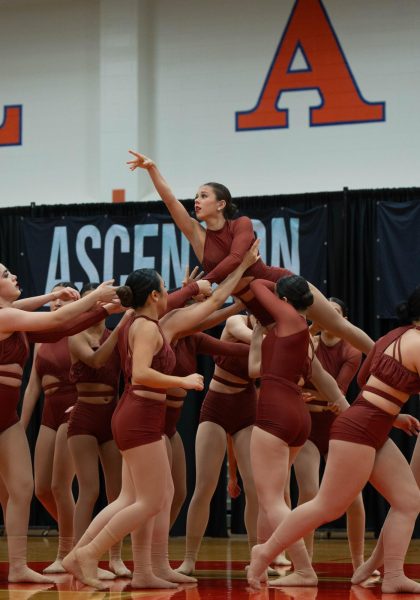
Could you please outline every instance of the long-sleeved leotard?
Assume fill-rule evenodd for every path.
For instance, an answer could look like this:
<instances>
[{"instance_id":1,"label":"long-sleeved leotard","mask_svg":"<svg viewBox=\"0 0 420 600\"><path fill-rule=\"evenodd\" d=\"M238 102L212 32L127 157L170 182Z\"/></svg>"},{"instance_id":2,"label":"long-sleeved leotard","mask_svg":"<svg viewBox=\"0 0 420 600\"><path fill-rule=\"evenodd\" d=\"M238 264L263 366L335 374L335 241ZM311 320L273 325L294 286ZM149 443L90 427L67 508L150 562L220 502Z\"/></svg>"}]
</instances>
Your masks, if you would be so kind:
<instances>
[{"instance_id":1,"label":"long-sleeved leotard","mask_svg":"<svg viewBox=\"0 0 420 600\"><path fill-rule=\"evenodd\" d=\"M310 421L309 412L303 400L301 389L298 384L301 377L310 378L310 360L308 355L309 341L310 337L306 321L292 306L277 297L274 293L274 283L261 280L253 280L250 286L258 301L270 315L275 324L262 342L261 367L261 388L258 404L256 425L286 442L290 446L295 447L303 445L310 433Z\"/></svg>"},{"instance_id":2,"label":"long-sleeved leotard","mask_svg":"<svg viewBox=\"0 0 420 600\"><path fill-rule=\"evenodd\" d=\"M351 382L356 374L360 366L362 356L361 352L354 348L345 340L341 340L333 346L327 346L320 337L315 353L322 366L335 380L338 386L345 396ZM337 415L329 408L329 401L316 399L307 403L310 413L312 424L309 438L317 447L321 455L325 456L328 451L329 436L331 427ZM314 386L309 382L305 382L304 387L310 389Z\"/></svg>"},{"instance_id":3,"label":"long-sleeved leotard","mask_svg":"<svg viewBox=\"0 0 420 600\"><path fill-rule=\"evenodd\" d=\"M219 283L229 275L241 262L244 256L255 240L252 222L248 217L243 216L233 220L227 220L222 228L218 230L206 230L203 258L203 266L206 272L205 278L211 282ZM269 267L260 259L244 272L244 277L251 276L255 278L277 281L281 277L292 274L289 270L278 267Z\"/></svg>"},{"instance_id":4,"label":"long-sleeved leotard","mask_svg":"<svg viewBox=\"0 0 420 600\"><path fill-rule=\"evenodd\" d=\"M203 256L203 266L206 272L205 278L212 282L220 282L232 272L240 263L255 239L252 223L250 219L244 216L232 221L228 220L220 230L206 230L206 235ZM244 272L244 277L253 277L257 279L264 279L274 282L281 278L293 274L287 269L267 265L260 259ZM263 308L256 298L246 299L250 288L248 283L236 294L246 306L249 311L265 326L273 322L269 312Z\"/></svg>"}]
</instances>

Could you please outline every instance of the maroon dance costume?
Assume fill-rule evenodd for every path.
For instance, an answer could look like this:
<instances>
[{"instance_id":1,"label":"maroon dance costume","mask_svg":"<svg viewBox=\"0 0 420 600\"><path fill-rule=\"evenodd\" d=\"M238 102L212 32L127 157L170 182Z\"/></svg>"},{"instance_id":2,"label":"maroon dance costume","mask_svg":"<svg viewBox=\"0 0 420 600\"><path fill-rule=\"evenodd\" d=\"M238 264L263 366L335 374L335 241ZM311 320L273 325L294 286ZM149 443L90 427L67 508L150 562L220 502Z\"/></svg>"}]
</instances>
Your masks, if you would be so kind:
<instances>
[{"instance_id":1,"label":"maroon dance costume","mask_svg":"<svg viewBox=\"0 0 420 600\"><path fill-rule=\"evenodd\" d=\"M78 361L71 366L70 373L70 380L75 384L92 384L99 383L108 385L111 389L107 390L78 391L77 402L70 414L68 430L68 438L79 435L89 435L95 437L99 446L113 439L111 428L111 419L117 404L119 379L121 370L120 356L116 346L105 365L97 369L89 366L82 361ZM100 340L100 347L112 333L106 328ZM100 397L107 398L103 404L89 402L89 398L97 398Z\"/></svg>"},{"instance_id":2,"label":"maroon dance costume","mask_svg":"<svg viewBox=\"0 0 420 600\"><path fill-rule=\"evenodd\" d=\"M358 376L358 382L362 390L355 402L335 420L331 428L330 438L370 446L376 449L380 449L386 441L396 416L383 410L367 400L363 396L364 391L372 392L400 407L405 403L390 394L365 383L371 374L385 384L405 394L416 394L420 392L420 377L418 373L409 370L401 363L401 336L410 329L419 328L413 325L407 325L393 330L377 341L364 362ZM392 345L392 355L385 354L386 349Z\"/></svg>"},{"instance_id":3,"label":"maroon dance costume","mask_svg":"<svg viewBox=\"0 0 420 600\"><path fill-rule=\"evenodd\" d=\"M206 235L203 256L203 266L206 272L205 278L211 282L219 283L229 275L241 262L244 256L255 240L252 222L248 217L243 216L233 220L227 220L221 230L206 230ZM281 278L293 274L287 269L267 265L260 259L247 269L243 277L251 276L257 279L263 279L274 282ZM243 300L243 296L251 289L247 284L237 295L247 307L264 326L274 321L269 312L263 308L256 298L248 300Z\"/></svg>"},{"instance_id":4,"label":"maroon dance costume","mask_svg":"<svg viewBox=\"0 0 420 600\"><path fill-rule=\"evenodd\" d=\"M41 344L38 350L35 361L35 368L41 380L46 376L52 376L58 380L53 383L42 385L44 393L44 403L42 415L41 424L53 430L57 431L60 426L68 421L70 414L65 412L77 402L77 393L76 386L70 381L69 374L71 365L71 361L68 346L68 338L66 337L54 343L45 343ZM49 390L53 390L49 393L45 393Z\"/></svg>"},{"instance_id":5,"label":"maroon dance costume","mask_svg":"<svg viewBox=\"0 0 420 600\"><path fill-rule=\"evenodd\" d=\"M29 353L29 346L26 334L21 332L15 332L9 337L0 342L0 376L15 379L19 381L19 385L15 387L1 383L0 384L1 404L0 419L0 433L11 427L19 421L19 417L17 413L17 407L20 395L20 387L22 380L22 374L8 372L7 370L1 369L1 366L6 365L18 364L23 369Z\"/></svg>"},{"instance_id":6,"label":"maroon dance costume","mask_svg":"<svg viewBox=\"0 0 420 600\"><path fill-rule=\"evenodd\" d=\"M165 338L158 321L152 319L143 315L133 315L119 331L118 345L120 352L122 367L126 384L125 389L112 418L112 429L114 440L121 451L158 441L162 438L164 428L165 410L165 401L144 397L135 393L135 391L147 391L165 394L167 389L149 387L144 385L132 384L132 353L129 344L129 328L136 319L141 318L154 322L162 337L163 343L161 348L153 357L151 368L165 374L171 374L175 366L175 355L170 345Z\"/></svg>"},{"instance_id":7,"label":"maroon dance costume","mask_svg":"<svg viewBox=\"0 0 420 600\"><path fill-rule=\"evenodd\" d=\"M20 332L15 332L7 338L0 341L0 372L0 376L7 377L18 380L20 384L15 387L0 383L1 404L2 403L0 414L0 433L17 423L19 419L17 412L17 406L19 401L22 378L21 374L13 373L1 368L6 365L18 364L23 369L29 353L29 342L38 342L53 343L64 337L75 334L101 320L108 314L105 309L101 308L81 315L74 319L53 330L30 332L26 333Z\"/></svg>"},{"instance_id":8,"label":"maroon dance costume","mask_svg":"<svg viewBox=\"0 0 420 600\"><path fill-rule=\"evenodd\" d=\"M335 380L338 386L345 396L352 380L356 374L361 362L362 354L360 351L354 348L346 340L341 340L332 346L325 345L320 336L317 348L315 353L322 366ZM316 399L306 403L309 409L312 424L309 438L317 447L321 455L326 456L328 449L329 437L331 426L337 416L329 407L328 401ZM315 389L311 382L305 382L304 388Z\"/></svg>"},{"instance_id":9,"label":"maroon dance costume","mask_svg":"<svg viewBox=\"0 0 420 600\"><path fill-rule=\"evenodd\" d=\"M251 281L251 289L260 303L270 314L275 324L262 341L261 368L261 386L258 404L256 426L283 440L291 447L303 446L309 435L311 424L309 413L302 396L302 392L298 383L301 377L309 380L311 364L308 354L310 338L306 320L288 303L278 298L274 293L275 283L261 280Z\"/></svg>"},{"instance_id":10,"label":"maroon dance costume","mask_svg":"<svg viewBox=\"0 0 420 600\"><path fill-rule=\"evenodd\" d=\"M200 332L180 339L172 346L175 352L176 360L176 365L173 374L179 376L185 376L195 372L197 368L197 355L202 354L215 356L219 354L218 359L223 361L223 357L229 356L235 364L246 362L247 365L249 351L249 345L237 342L228 342L217 339L207 334ZM184 398L167 394L167 402L172 404L167 404L165 422L165 433L170 439L176 432L176 426L179 419L182 408ZM246 379L249 380L246 367ZM248 385L246 384L241 384L242 388Z\"/></svg>"}]
</instances>

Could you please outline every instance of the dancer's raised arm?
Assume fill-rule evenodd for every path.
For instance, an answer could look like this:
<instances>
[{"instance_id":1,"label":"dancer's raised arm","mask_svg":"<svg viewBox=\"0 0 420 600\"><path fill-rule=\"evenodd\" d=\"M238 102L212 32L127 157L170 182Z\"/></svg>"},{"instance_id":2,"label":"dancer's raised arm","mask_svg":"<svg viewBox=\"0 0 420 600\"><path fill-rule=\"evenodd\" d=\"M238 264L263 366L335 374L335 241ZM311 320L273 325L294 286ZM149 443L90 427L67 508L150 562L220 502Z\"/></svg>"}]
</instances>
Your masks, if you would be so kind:
<instances>
[{"instance_id":1,"label":"dancer's raised arm","mask_svg":"<svg viewBox=\"0 0 420 600\"><path fill-rule=\"evenodd\" d=\"M216 310L222 306L225 301L233 291L237 285L246 269L257 261L259 257L258 252L259 242L257 239L246 254L241 263L216 289L210 297L206 301L169 313L162 318L161 322L167 336L170 340L185 331L189 331L193 329Z\"/></svg>"},{"instance_id":2,"label":"dancer's raised arm","mask_svg":"<svg viewBox=\"0 0 420 600\"><path fill-rule=\"evenodd\" d=\"M199 230L203 230L199 223L189 215L187 211L180 201L176 198L168 184L161 174L153 160L139 153L129 150L129 152L135 158L127 163L132 171L137 168L141 168L147 170L156 190L168 209L175 223L186 237L192 243Z\"/></svg>"},{"instance_id":3,"label":"dancer's raised arm","mask_svg":"<svg viewBox=\"0 0 420 600\"><path fill-rule=\"evenodd\" d=\"M4 334L12 333L16 331L35 331L53 329L61 326L67 321L87 311L95 305L98 301L107 302L111 301L115 296L115 289L111 286L113 279L102 284L91 294L62 307L59 311L34 313L14 308L11 306L5 306L0 312L0 332Z\"/></svg>"}]
</instances>

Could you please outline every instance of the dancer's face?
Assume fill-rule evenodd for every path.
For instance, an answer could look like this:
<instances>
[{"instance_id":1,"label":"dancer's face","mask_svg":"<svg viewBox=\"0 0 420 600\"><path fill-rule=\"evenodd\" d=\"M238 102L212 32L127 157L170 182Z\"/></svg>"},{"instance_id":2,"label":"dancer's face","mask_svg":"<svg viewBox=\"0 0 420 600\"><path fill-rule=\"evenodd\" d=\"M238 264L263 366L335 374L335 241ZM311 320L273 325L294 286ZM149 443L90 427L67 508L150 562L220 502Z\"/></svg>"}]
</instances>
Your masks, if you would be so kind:
<instances>
[{"instance_id":1,"label":"dancer's face","mask_svg":"<svg viewBox=\"0 0 420 600\"><path fill-rule=\"evenodd\" d=\"M1 297L8 302L12 302L19 298L21 292L18 283L16 275L12 274L3 264L0 264L0 297Z\"/></svg>"},{"instance_id":2,"label":"dancer's face","mask_svg":"<svg viewBox=\"0 0 420 600\"><path fill-rule=\"evenodd\" d=\"M166 311L167 307L168 295L167 289L165 285L165 283L161 277L160 279L160 291L157 298L158 310L158 312L159 316L163 315Z\"/></svg>"},{"instance_id":3,"label":"dancer's face","mask_svg":"<svg viewBox=\"0 0 420 600\"><path fill-rule=\"evenodd\" d=\"M209 218L216 216L217 214L221 214L226 204L224 200L218 200L214 191L211 186L204 185L199 188L196 194L194 207L197 218L205 221Z\"/></svg>"},{"instance_id":4,"label":"dancer's face","mask_svg":"<svg viewBox=\"0 0 420 600\"><path fill-rule=\"evenodd\" d=\"M57 310L63 306L70 303L74 301L75 300L63 300L60 298L58 298L53 300L49 303L50 309L50 311L53 312ZM60 290L64 289L63 286L57 286L53 288L52 292L60 291Z\"/></svg>"}]
</instances>

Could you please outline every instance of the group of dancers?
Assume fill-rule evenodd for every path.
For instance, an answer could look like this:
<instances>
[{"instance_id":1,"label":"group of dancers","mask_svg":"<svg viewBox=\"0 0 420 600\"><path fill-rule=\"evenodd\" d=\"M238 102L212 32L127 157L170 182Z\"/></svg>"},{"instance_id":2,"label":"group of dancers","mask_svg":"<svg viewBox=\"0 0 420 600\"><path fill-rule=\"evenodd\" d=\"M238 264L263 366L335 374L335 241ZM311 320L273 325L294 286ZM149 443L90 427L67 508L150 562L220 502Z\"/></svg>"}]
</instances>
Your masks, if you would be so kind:
<instances>
[{"instance_id":1,"label":"group of dancers","mask_svg":"<svg viewBox=\"0 0 420 600\"><path fill-rule=\"evenodd\" d=\"M177 226L188 239L205 272L204 277L188 276L183 287L169 295L161 276L154 269L138 269L129 275L124 286L114 287L112 281L88 285L79 293L71 282L60 282L50 294L21 300L17 277L0 264L0 389L2 396L0 440L0 497L7 533L10 582L50 582L51 573L68 572L86 585L106 590L108 578L130 577L133 588L172 588L197 580L192 576L209 515L209 507L228 445L241 475L246 499L245 520L251 555L247 576L250 587L257 589L267 580L270 565L286 550L294 568L290 574L268 581L271 586L317 586L317 577L311 563L315 528L346 513L354 583L363 583L383 564L382 593L420 593L420 584L404 576L404 560L420 505L420 468L416 450L410 467L388 435L393 426L417 436L420 424L414 416L398 414L410 395L420 393L420 286L397 309L402 325L374 343L368 335L348 321L346 305L338 298L326 299L311 283L287 270L263 264L250 220L246 217L233 218L236 208L226 187L213 181L200 187L195 197L195 220L178 201L152 160L134 151L128 167L145 169ZM175 571L169 563L168 536L186 497L185 451L176 428L188 390L203 390L203 376L197 373L197 354L212 355L216 367L202 406L196 440L196 487L188 510L185 558ZM34 481L35 494L59 525L58 557L41 575L26 566L27 532ZM391 505L374 554L364 563L364 512L361 490L369 480ZM34 478L25 430L42 389L45 398L41 425L35 449ZM29 353L29 342L35 342L33 366L19 419L17 408L24 365ZM92 513L98 493L98 456L104 471L108 504L92 521ZM288 476L293 463L299 486L299 506L292 511L287 500ZM361 392L351 407L344 396L360 365L363 352L366 356L357 378ZM134 569L132 574L121 559L121 542L130 533ZM104 324L109 313L125 312L112 333ZM226 321L220 340L203 332ZM100 558L109 551L109 570L97 568ZM327 458L325 472L319 486L319 456ZM77 476L79 492L76 504L72 492L73 477ZM118 400L120 374L124 379L124 392ZM51 312L35 311L49 301ZM236 302L224 309L225 300L232 295Z\"/></svg>"}]
</instances>

